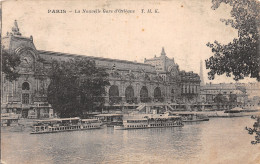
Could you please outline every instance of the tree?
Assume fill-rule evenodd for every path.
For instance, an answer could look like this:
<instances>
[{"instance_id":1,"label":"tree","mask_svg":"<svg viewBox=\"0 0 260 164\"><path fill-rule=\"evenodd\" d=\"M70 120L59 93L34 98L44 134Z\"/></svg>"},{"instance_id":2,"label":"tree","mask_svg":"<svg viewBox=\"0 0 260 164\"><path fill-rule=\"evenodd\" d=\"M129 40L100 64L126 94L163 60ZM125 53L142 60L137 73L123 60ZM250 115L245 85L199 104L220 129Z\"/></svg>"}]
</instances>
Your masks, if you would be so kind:
<instances>
[{"instance_id":1,"label":"tree","mask_svg":"<svg viewBox=\"0 0 260 164\"><path fill-rule=\"evenodd\" d=\"M2 53L2 71L5 75L6 79L12 82L12 81L16 80L20 77L19 70L17 68L21 62L20 58L17 54L11 53L9 53L5 50L3 50Z\"/></svg>"},{"instance_id":2,"label":"tree","mask_svg":"<svg viewBox=\"0 0 260 164\"><path fill-rule=\"evenodd\" d=\"M109 84L108 75L104 69L96 67L95 62L85 59L79 58L75 59L60 63L56 61L52 62L52 67L48 73L51 81L47 93L48 101L60 117L73 117L78 116L83 117L85 112L92 111L92 110L101 109L104 104L105 87Z\"/></svg>"},{"instance_id":3,"label":"tree","mask_svg":"<svg viewBox=\"0 0 260 164\"><path fill-rule=\"evenodd\" d=\"M213 5L212 8L214 10L218 8L221 3L229 4L232 8L231 13L231 17L235 19L221 19L221 21L228 25L238 30L238 38L234 38L232 43L231 42L226 45L222 44L217 41L213 43L208 43L207 46L211 48L214 55L205 61L207 69L211 69L208 73L208 78L212 80L215 78L215 75L219 75L226 74L227 77L230 77L232 73L236 81L244 78L245 77L255 78L256 80L260 81L259 73L260 67L260 51L259 47L260 45L259 38L260 16L259 18L260 7L260 3L255 0L212 0Z\"/></svg>"},{"instance_id":4,"label":"tree","mask_svg":"<svg viewBox=\"0 0 260 164\"><path fill-rule=\"evenodd\" d=\"M213 101L216 103L218 110L220 110L221 105L225 105L223 104L227 103L227 99L223 94L219 93L220 94L217 94Z\"/></svg>"},{"instance_id":5,"label":"tree","mask_svg":"<svg viewBox=\"0 0 260 164\"><path fill-rule=\"evenodd\" d=\"M214 99L214 102L217 103L222 103L227 102L227 99L223 94L219 93L219 95L218 93Z\"/></svg>"},{"instance_id":6,"label":"tree","mask_svg":"<svg viewBox=\"0 0 260 164\"><path fill-rule=\"evenodd\" d=\"M11 82L18 79L20 75L19 74L17 68L21 62L20 58L17 54L8 52L7 50L4 50L4 48L1 42L0 43L1 61L1 73L2 71L5 75L6 79L10 81ZM0 17L1 19L2 10L0 7ZM0 33L0 38L2 38L1 31Z\"/></svg>"},{"instance_id":7,"label":"tree","mask_svg":"<svg viewBox=\"0 0 260 164\"><path fill-rule=\"evenodd\" d=\"M245 128L248 132L250 135L255 135L255 140L250 142L252 143L250 144L256 144L260 143L260 116L252 116L251 118L256 120L256 121L253 126L253 128L251 128L245 127Z\"/></svg>"},{"instance_id":8,"label":"tree","mask_svg":"<svg viewBox=\"0 0 260 164\"><path fill-rule=\"evenodd\" d=\"M237 95L235 94L230 94L229 97L229 102L232 103L237 103Z\"/></svg>"}]
</instances>

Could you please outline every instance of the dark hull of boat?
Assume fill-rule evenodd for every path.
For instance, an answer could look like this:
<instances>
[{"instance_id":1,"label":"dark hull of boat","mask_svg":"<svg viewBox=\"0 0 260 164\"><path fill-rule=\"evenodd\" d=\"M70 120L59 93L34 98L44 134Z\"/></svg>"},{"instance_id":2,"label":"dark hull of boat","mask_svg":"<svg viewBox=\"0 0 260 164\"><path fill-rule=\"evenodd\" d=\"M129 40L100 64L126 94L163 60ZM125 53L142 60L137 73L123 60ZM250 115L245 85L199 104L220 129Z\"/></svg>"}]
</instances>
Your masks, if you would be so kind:
<instances>
[{"instance_id":1,"label":"dark hull of boat","mask_svg":"<svg viewBox=\"0 0 260 164\"><path fill-rule=\"evenodd\" d=\"M188 120L183 120L183 122L198 122L205 121L209 121L209 118L204 118L206 119L202 119Z\"/></svg>"},{"instance_id":2,"label":"dark hull of boat","mask_svg":"<svg viewBox=\"0 0 260 164\"><path fill-rule=\"evenodd\" d=\"M125 130L138 129L142 129L157 128L162 128L177 127L182 127L185 125L181 124L183 125L178 125L166 126L162 126L148 127L127 127L119 126L121 127L115 126L114 129L117 130Z\"/></svg>"},{"instance_id":3,"label":"dark hull of boat","mask_svg":"<svg viewBox=\"0 0 260 164\"><path fill-rule=\"evenodd\" d=\"M99 127L88 128L76 129L70 129L64 130L50 131L44 131L32 132L29 134L40 134L55 133L63 132L76 131L81 131L85 130L98 129L103 128L101 126Z\"/></svg>"}]
</instances>

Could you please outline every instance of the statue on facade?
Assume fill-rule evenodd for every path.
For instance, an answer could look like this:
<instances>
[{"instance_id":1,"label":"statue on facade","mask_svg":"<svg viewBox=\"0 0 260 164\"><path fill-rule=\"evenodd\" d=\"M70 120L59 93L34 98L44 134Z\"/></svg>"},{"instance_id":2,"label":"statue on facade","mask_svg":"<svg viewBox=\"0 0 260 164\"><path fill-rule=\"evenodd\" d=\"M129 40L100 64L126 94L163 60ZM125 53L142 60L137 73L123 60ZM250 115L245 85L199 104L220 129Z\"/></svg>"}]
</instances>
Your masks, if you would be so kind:
<instances>
[{"instance_id":1,"label":"statue on facade","mask_svg":"<svg viewBox=\"0 0 260 164\"><path fill-rule=\"evenodd\" d=\"M111 71L110 75L114 78L121 78L121 76L117 69L116 68L115 64L114 64L111 70Z\"/></svg>"},{"instance_id":2,"label":"statue on facade","mask_svg":"<svg viewBox=\"0 0 260 164\"><path fill-rule=\"evenodd\" d=\"M21 33L19 32L18 23L17 25L17 20L14 21L14 26L12 27L12 31L13 35L16 35L21 36Z\"/></svg>"}]
</instances>

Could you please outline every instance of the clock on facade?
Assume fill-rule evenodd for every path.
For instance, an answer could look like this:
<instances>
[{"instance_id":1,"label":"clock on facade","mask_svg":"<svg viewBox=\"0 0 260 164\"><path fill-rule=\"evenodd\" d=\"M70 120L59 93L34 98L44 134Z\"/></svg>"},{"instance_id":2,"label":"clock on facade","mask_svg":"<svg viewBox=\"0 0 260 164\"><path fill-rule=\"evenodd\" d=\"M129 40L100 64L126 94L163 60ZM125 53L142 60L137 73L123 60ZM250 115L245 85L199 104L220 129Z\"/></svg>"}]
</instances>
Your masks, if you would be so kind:
<instances>
[{"instance_id":1,"label":"clock on facade","mask_svg":"<svg viewBox=\"0 0 260 164\"><path fill-rule=\"evenodd\" d=\"M177 67L170 67L169 70L172 76L177 76L178 75L178 71Z\"/></svg>"},{"instance_id":2,"label":"clock on facade","mask_svg":"<svg viewBox=\"0 0 260 164\"><path fill-rule=\"evenodd\" d=\"M25 51L21 53L20 56L21 63L20 66L22 68L21 70L25 71L29 72L27 71L32 71L33 69L34 58L32 52L28 51Z\"/></svg>"}]
</instances>

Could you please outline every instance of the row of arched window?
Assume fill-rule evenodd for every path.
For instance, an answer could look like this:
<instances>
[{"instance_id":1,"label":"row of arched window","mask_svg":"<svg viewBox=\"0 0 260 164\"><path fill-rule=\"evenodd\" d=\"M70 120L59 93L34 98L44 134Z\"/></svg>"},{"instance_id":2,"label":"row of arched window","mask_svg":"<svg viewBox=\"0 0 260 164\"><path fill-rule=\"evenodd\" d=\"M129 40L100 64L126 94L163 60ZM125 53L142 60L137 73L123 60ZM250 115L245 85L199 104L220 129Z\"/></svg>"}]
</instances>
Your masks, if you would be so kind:
<instances>
[{"instance_id":1,"label":"row of arched window","mask_svg":"<svg viewBox=\"0 0 260 164\"><path fill-rule=\"evenodd\" d=\"M125 91L125 97L127 102L133 100L134 98L134 90L132 86L131 85L127 87ZM148 90L146 86L143 86L140 91L140 101L143 102L147 102L149 97ZM119 97L119 91L118 86L114 85L112 85L109 90L109 98L110 100L116 97ZM157 86L154 90L154 95L153 95L155 99L161 99L162 97L161 89L158 87ZM172 96L174 96L174 89L172 89L171 92Z\"/></svg>"},{"instance_id":2,"label":"row of arched window","mask_svg":"<svg viewBox=\"0 0 260 164\"><path fill-rule=\"evenodd\" d=\"M125 91L125 97L127 102L133 101L135 96L134 95L134 90L132 86L131 85L127 87ZM118 86L114 85L113 85L109 88L109 99L115 98L119 97L119 91ZM140 91L140 98L141 102L147 102L149 97L148 90L146 86L143 86ZM154 98L156 99L160 99L162 97L161 90L159 87L156 87L154 90ZM24 82L22 85L22 90L30 90L30 86L28 82ZM28 101L29 97L30 96L26 95L22 96L26 99L26 103ZM172 89L171 92L172 95L174 95L174 89Z\"/></svg>"}]
</instances>

